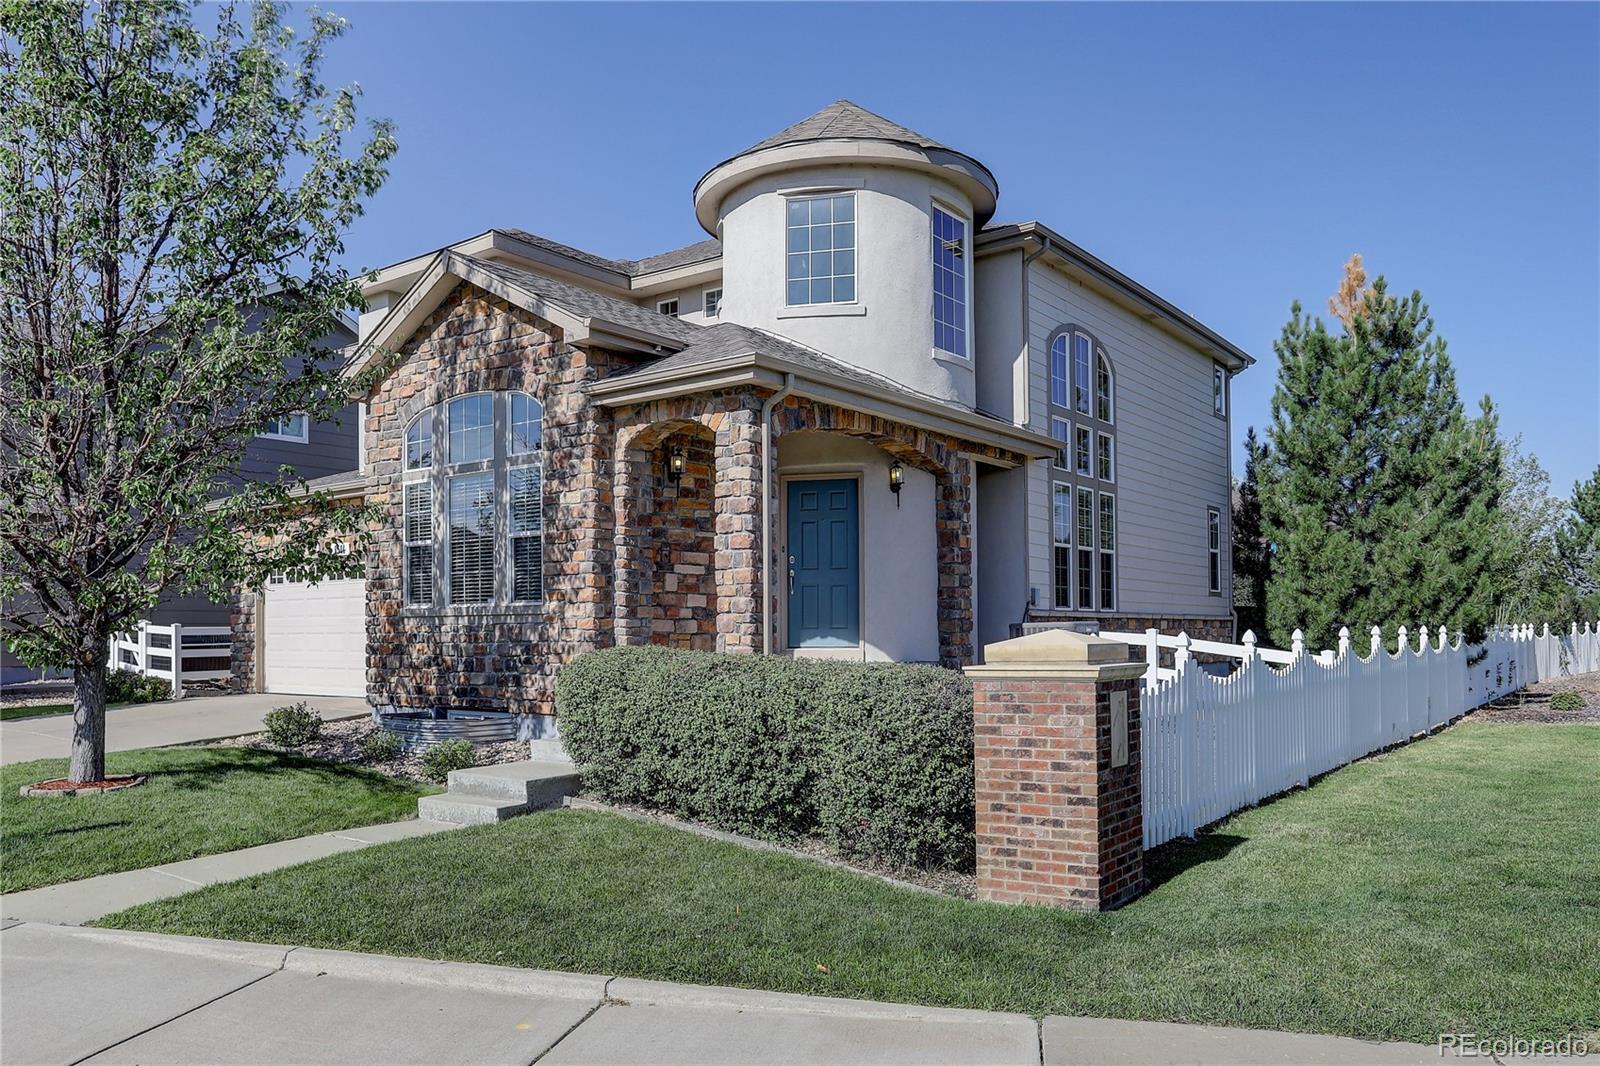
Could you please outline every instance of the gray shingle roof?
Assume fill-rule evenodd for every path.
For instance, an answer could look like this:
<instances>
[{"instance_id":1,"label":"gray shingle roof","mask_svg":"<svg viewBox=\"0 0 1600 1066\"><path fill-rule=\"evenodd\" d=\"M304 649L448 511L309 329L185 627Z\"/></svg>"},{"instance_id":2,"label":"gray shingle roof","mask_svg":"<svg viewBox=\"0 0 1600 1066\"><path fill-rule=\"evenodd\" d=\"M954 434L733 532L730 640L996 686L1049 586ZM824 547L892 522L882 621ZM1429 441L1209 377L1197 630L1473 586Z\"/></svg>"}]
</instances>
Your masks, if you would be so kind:
<instances>
[{"instance_id":1,"label":"gray shingle roof","mask_svg":"<svg viewBox=\"0 0 1600 1066\"><path fill-rule=\"evenodd\" d=\"M952 150L945 145L869 111L847 100L839 100L818 112L751 146L743 154L790 143L836 139L856 139L883 140L911 144L924 148Z\"/></svg>"},{"instance_id":2,"label":"gray shingle roof","mask_svg":"<svg viewBox=\"0 0 1600 1066\"><path fill-rule=\"evenodd\" d=\"M720 257L721 245L718 239L704 240L687 246L637 260L609 259L518 228L502 228L500 231L523 242L594 266L630 277L661 270L703 262Z\"/></svg>"},{"instance_id":3,"label":"gray shingle roof","mask_svg":"<svg viewBox=\"0 0 1600 1066\"><path fill-rule=\"evenodd\" d=\"M586 318L591 317L687 343L702 331L700 327L623 299L502 262L489 261L454 253L477 268L549 301L575 315Z\"/></svg>"},{"instance_id":4,"label":"gray shingle roof","mask_svg":"<svg viewBox=\"0 0 1600 1066\"><path fill-rule=\"evenodd\" d=\"M949 407L954 412L971 413L942 399L910 388L892 379L863 369L837 358L766 332L732 323L721 323L710 327L699 327L696 337L686 348L609 379L614 382L632 376L692 367L754 352L782 359L799 367L851 381L867 389Z\"/></svg>"}]
</instances>

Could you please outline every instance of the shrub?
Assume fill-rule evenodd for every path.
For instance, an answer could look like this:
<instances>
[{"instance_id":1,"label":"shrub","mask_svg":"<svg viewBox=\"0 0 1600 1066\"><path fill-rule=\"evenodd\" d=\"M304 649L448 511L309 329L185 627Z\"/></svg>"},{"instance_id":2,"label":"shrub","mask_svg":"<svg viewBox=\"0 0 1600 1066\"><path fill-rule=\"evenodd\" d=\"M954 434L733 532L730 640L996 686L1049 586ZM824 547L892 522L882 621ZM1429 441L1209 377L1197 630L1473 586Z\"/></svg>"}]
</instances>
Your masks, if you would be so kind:
<instances>
[{"instance_id":1,"label":"shrub","mask_svg":"<svg viewBox=\"0 0 1600 1066\"><path fill-rule=\"evenodd\" d=\"M274 708L264 716L263 723L268 739L275 745L286 748L299 747L315 739L320 735L322 724L320 716L303 700L293 704Z\"/></svg>"},{"instance_id":2,"label":"shrub","mask_svg":"<svg viewBox=\"0 0 1600 1066\"><path fill-rule=\"evenodd\" d=\"M473 748L470 742L464 739L449 739L441 742L428 749L421 757L421 767L424 775L434 782L445 783L451 771L468 768L474 765L475 757Z\"/></svg>"},{"instance_id":3,"label":"shrub","mask_svg":"<svg viewBox=\"0 0 1600 1066\"><path fill-rule=\"evenodd\" d=\"M108 672L106 679L106 705L121 704L137 704L168 700L171 696L171 684L164 679L144 676L132 671L118 669Z\"/></svg>"},{"instance_id":4,"label":"shrub","mask_svg":"<svg viewBox=\"0 0 1600 1066\"><path fill-rule=\"evenodd\" d=\"M627 647L592 652L567 664L557 678L557 713L566 746L583 769L585 786L606 799L655 807L730 830L770 838L816 837L848 855L900 866L970 869L975 855L971 684L957 671L916 664L866 664L705 653L652 647Z\"/></svg>"},{"instance_id":5,"label":"shrub","mask_svg":"<svg viewBox=\"0 0 1600 1066\"><path fill-rule=\"evenodd\" d=\"M1582 694L1570 690L1556 693L1551 698L1550 705L1553 709L1561 711L1577 711L1585 708L1586 702Z\"/></svg>"},{"instance_id":6,"label":"shrub","mask_svg":"<svg viewBox=\"0 0 1600 1066\"><path fill-rule=\"evenodd\" d=\"M360 749L368 760L375 762L389 762L399 757L402 750L402 742L398 734L384 729L376 729L363 738Z\"/></svg>"}]
</instances>

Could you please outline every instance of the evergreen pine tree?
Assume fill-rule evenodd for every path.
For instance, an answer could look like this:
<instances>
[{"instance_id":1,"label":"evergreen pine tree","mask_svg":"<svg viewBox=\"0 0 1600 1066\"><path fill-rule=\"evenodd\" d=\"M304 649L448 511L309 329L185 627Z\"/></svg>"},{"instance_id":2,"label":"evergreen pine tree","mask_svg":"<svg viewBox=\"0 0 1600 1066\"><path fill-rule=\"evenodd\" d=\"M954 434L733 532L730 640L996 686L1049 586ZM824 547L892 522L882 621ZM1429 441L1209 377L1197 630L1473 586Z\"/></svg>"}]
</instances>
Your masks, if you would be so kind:
<instances>
[{"instance_id":1,"label":"evergreen pine tree","mask_svg":"<svg viewBox=\"0 0 1600 1066\"><path fill-rule=\"evenodd\" d=\"M1389 293L1383 277L1364 290L1360 261L1351 260L1339 300L1345 330L1337 335L1295 306L1275 349L1280 361L1269 432L1270 454L1261 477L1264 526L1275 551L1266 600L1270 641L1285 647L1294 628L1304 629L1308 646L1332 647L1340 624L1358 635L1376 623L1391 637L1396 627L1446 624L1476 637L1490 621L1505 566L1497 518L1503 466L1493 409L1486 397L1478 419L1466 417L1446 350L1419 292L1400 300Z\"/></svg>"},{"instance_id":2,"label":"evergreen pine tree","mask_svg":"<svg viewBox=\"0 0 1600 1066\"><path fill-rule=\"evenodd\" d=\"M1266 589L1271 557L1263 525L1260 491L1260 469L1267 456L1266 447L1259 442L1254 426L1248 428L1245 444L1245 471L1243 479L1236 485L1231 526L1232 534L1232 572L1234 576L1235 614L1239 634L1249 631L1264 639L1266 632Z\"/></svg>"},{"instance_id":3,"label":"evergreen pine tree","mask_svg":"<svg viewBox=\"0 0 1600 1066\"><path fill-rule=\"evenodd\" d=\"M1577 599L1581 622L1591 623L1600 618L1600 465L1586 482L1575 484L1570 505L1571 509L1557 535L1557 551Z\"/></svg>"}]
</instances>

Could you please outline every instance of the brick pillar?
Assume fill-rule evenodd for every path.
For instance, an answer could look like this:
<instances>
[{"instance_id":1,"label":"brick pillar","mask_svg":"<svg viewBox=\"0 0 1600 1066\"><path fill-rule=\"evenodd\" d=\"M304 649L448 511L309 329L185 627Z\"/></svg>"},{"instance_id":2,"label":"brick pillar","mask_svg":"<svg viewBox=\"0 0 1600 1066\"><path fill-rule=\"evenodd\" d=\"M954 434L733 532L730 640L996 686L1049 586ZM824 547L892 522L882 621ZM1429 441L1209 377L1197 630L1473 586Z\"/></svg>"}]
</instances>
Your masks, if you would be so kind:
<instances>
[{"instance_id":1,"label":"brick pillar","mask_svg":"<svg viewBox=\"0 0 1600 1066\"><path fill-rule=\"evenodd\" d=\"M965 668L974 685L977 876L979 898L1005 902L1036 903L1090 910L1110 910L1131 901L1144 891L1139 709L1141 663L1128 661L1127 646L1101 637L1057 629L986 646L984 665Z\"/></svg>"},{"instance_id":2,"label":"brick pillar","mask_svg":"<svg viewBox=\"0 0 1600 1066\"><path fill-rule=\"evenodd\" d=\"M714 498L715 530L714 574L717 602L717 650L729 652L758 652L761 646L760 471L760 411L748 407L726 412L715 421Z\"/></svg>"}]
</instances>

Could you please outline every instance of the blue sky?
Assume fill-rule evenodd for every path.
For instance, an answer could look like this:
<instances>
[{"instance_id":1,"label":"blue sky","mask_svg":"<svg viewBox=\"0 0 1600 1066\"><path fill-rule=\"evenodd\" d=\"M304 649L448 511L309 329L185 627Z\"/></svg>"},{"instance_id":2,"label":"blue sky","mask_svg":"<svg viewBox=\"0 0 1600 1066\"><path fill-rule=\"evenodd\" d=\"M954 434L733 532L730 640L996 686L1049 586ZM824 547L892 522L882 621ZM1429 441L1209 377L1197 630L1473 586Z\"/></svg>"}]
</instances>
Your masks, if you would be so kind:
<instances>
[{"instance_id":1,"label":"blue sky","mask_svg":"<svg viewBox=\"0 0 1600 1066\"><path fill-rule=\"evenodd\" d=\"M691 186L710 165L842 96L979 157L999 176L1001 219L1043 221L1214 327L1260 360L1235 382L1235 428L1266 424L1276 365L1271 348L1295 298L1322 314L1352 251L1400 290L1422 289L1447 340L1469 406L1487 390L1501 407L1503 431L1523 435L1564 496L1600 457L1600 5L707 5L355 4L324 1L353 24L329 56L328 80L362 85L365 114L395 120L401 147L387 183L347 241L351 267L379 266L496 226L519 226L604 255L638 258L703 238L690 210Z\"/></svg>"}]
</instances>

